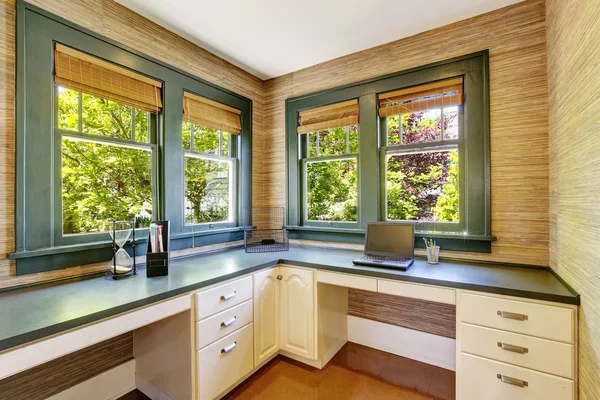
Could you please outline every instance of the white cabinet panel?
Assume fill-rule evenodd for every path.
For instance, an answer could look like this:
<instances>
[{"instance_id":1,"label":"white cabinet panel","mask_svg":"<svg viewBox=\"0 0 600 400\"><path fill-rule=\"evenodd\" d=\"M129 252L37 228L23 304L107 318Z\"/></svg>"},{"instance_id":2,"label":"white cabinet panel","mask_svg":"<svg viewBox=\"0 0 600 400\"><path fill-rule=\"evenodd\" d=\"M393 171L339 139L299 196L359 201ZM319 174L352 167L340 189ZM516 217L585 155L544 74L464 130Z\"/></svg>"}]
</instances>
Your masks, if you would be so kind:
<instances>
[{"instance_id":1,"label":"white cabinet panel","mask_svg":"<svg viewBox=\"0 0 600 400\"><path fill-rule=\"evenodd\" d=\"M282 277L280 284L281 308L281 349L288 352L313 360L315 359L315 347L314 294L313 271L285 266L287 267L280 267L280 274Z\"/></svg>"},{"instance_id":2,"label":"white cabinet panel","mask_svg":"<svg viewBox=\"0 0 600 400\"><path fill-rule=\"evenodd\" d=\"M252 300L247 301L201 321L197 323L197 349L200 349L250 323L253 319L253 313Z\"/></svg>"},{"instance_id":3,"label":"white cabinet panel","mask_svg":"<svg viewBox=\"0 0 600 400\"><path fill-rule=\"evenodd\" d=\"M277 267L254 274L254 309L255 321L254 325L255 333L255 366L257 366L277 353L280 348L280 295L278 275L279 275L279 267Z\"/></svg>"},{"instance_id":4,"label":"white cabinet panel","mask_svg":"<svg viewBox=\"0 0 600 400\"><path fill-rule=\"evenodd\" d=\"M196 300L196 320L201 320L207 317L218 313L252 298L252 276L244 278L209 289L198 292L195 296Z\"/></svg>"}]
</instances>

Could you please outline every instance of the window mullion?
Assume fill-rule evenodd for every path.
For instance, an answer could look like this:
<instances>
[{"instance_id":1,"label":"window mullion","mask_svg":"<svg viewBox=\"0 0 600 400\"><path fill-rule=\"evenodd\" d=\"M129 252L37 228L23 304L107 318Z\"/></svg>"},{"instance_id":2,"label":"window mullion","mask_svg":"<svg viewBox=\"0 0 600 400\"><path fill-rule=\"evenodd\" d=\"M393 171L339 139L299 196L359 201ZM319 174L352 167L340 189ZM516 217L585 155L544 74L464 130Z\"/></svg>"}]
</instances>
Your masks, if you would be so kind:
<instances>
[{"instance_id":1,"label":"window mullion","mask_svg":"<svg viewBox=\"0 0 600 400\"><path fill-rule=\"evenodd\" d=\"M136 141L136 131L135 133L136 127L136 117L137 113L135 108L131 107L131 140Z\"/></svg>"},{"instance_id":2,"label":"window mullion","mask_svg":"<svg viewBox=\"0 0 600 400\"><path fill-rule=\"evenodd\" d=\"M190 123L190 146L188 150L191 151L193 151L194 147L194 124L192 123Z\"/></svg>"},{"instance_id":3,"label":"window mullion","mask_svg":"<svg viewBox=\"0 0 600 400\"><path fill-rule=\"evenodd\" d=\"M222 130L219 130L219 137L218 150L218 154L221 155L222 155L223 136L223 134Z\"/></svg>"},{"instance_id":4,"label":"window mullion","mask_svg":"<svg viewBox=\"0 0 600 400\"><path fill-rule=\"evenodd\" d=\"M80 90L78 93L78 130L79 132L83 132L83 127L82 129L83 124L82 117L82 93Z\"/></svg>"},{"instance_id":5,"label":"window mullion","mask_svg":"<svg viewBox=\"0 0 600 400\"><path fill-rule=\"evenodd\" d=\"M319 132L315 132L316 136L316 157L319 157L320 155L320 134Z\"/></svg>"},{"instance_id":6,"label":"window mullion","mask_svg":"<svg viewBox=\"0 0 600 400\"><path fill-rule=\"evenodd\" d=\"M440 133L441 131L441 136L440 140L443 141L444 141L445 133L445 121L444 108L442 108L441 111L441 128Z\"/></svg>"},{"instance_id":7,"label":"window mullion","mask_svg":"<svg viewBox=\"0 0 600 400\"><path fill-rule=\"evenodd\" d=\"M350 153L349 140L349 126L346 126L346 133L345 137L346 145L346 154L348 154Z\"/></svg>"}]
</instances>

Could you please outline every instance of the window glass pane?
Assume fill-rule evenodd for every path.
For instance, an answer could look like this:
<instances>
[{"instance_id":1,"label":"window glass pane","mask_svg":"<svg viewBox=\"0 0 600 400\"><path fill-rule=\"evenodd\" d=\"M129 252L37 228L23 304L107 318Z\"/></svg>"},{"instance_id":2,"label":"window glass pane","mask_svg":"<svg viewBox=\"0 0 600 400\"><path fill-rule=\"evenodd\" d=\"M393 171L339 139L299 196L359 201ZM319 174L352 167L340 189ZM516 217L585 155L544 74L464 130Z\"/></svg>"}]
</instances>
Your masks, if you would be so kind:
<instances>
[{"instance_id":1,"label":"window glass pane","mask_svg":"<svg viewBox=\"0 0 600 400\"><path fill-rule=\"evenodd\" d=\"M357 221L357 164L356 159L315 162L306 163L307 183L307 202L308 220L337 221Z\"/></svg>"},{"instance_id":2,"label":"window glass pane","mask_svg":"<svg viewBox=\"0 0 600 400\"><path fill-rule=\"evenodd\" d=\"M348 127L349 131L349 152L352 153L358 153L358 149L359 143L358 144L359 130L359 125L352 125Z\"/></svg>"},{"instance_id":3,"label":"window glass pane","mask_svg":"<svg viewBox=\"0 0 600 400\"><path fill-rule=\"evenodd\" d=\"M184 121L183 120L182 129L182 146L183 150L188 151L190 151L191 125L191 123Z\"/></svg>"},{"instance_id":4,"label":"window glass pane","mask_svg":"<svg viewBox=\"0 0 600 400\"><path fill-rule=\"evenodd\" d=\"M94 143L66 138L62 139L62 181L63 233L68 234L103 231L111 220L129 220L136 214L150 220L152 216L152 151L105 144Z\"/></svg>"},{"instance_id":5,"label":"window glass pane","mask_svg":"<svg viewBox=\"0 0 600 400\"><path fill-rule=\"evenodd\" d=\"M132 107L124 105L108 100L102 99L82 92L82 127L84 133L118 138L131 140L132 118Z\"/></svg>"},{"instance_id":6,"label":"window glass pane","mask_svg":"<svg viewBox=\"0 0 600 400\"><path fill-rule=\"evenodd\" d=\"M187 224L198 223L210 223L227 221L231 220L230 215L230 209L231 187L230 183L232 164L231 162L192 157L185 157L185 180L186 178L184 203L185 213L185 220Z\"/></svg>"},{"instance_id":7,"label":"window glass pane","mask_svg":"<svg viewBox=\"0 0 600 400\"><path fill-rule=\"evenodd\" d=\"M136 134L135 140L139 142L145 143L149 143L149 134L148 127L150 117L150 113L146 111L140 110L136 110L136 117L135 136Z\"/></svg>"},{"instance_id":8,"label":"window glass pane","mask_svg":"<svg viewBox=\"0 0 600 400\"><path fill-rule=\"evenodd\" d=\"M458 150L448 150L387 156L387 191L386 195L387 207L387 220L409 220L451 222L458 222L458 207L459 203L458 184Z\"/></svg>"},{"instance_id":9,"label":"window glass pane","mask_svg":"<svg viewBox=\"0 0 600 400\"><path fill-rule=\"evenodd\" d=\"M65 130L79 131L78 122L78 117L79 99L78 92L58 86L58 104L59 108L58 119L58 128Z\"/></svg>"},{"instance_id":10,"label":"window glass pane","mask_svg":"<svg viewBox=\"0 0 600 400\"><path fill-rule=\"evenodd\" d=\"M338 127L340 128L335 128L324 130L318 132L319 136L319 156L342 155L347 154L346 143L346 127Z\"/></svg>"},{"instance_id":11,"label":"window glass pane","mask_svg":"<svg viewBox=\"0 0 600 400\"><path fill-rule=\"evenodd\" d=\"M224 156L229 156L229 150L230 134L226 132L223 132L222 135L223 135L222 140L222 153L220 153Z\"/></svg>"},{"instance_id":12,"label":"window glass pane","mask_svg":"<svg viewBox=\"0 0 600 400\"><path fill-rule=\"evenodd\" d=\"M199 125L194 125L193 136L193 151L209 153L214 154L218 154L219 144L219 132L218 130Z\"/></svg>"},{"instance_id":13,"label":"window glass pane","mask_svg":"<svg viewBox=\"0 0 600 400\"><path fill-rule=\"evenodd\" d=\"M458 107L454 107L444 108L444 140L451 140L459 138L458 129Z\"/></svg>"},{"instance_id":14,"label":"window glass pane","mask_svg":"<svg viewBox=\"0 0 600 400\"><path fill-rule=\"evenodd\" d=\"M435 109L422 112L411 113L398 116L388 117L388 145L408 144L433 142L441 140L441 109Z\"/></svg>"},{"instance_id":15,"label":"window glass pane","mask_svg":"<svg viewBox=\"0 0 600 400\"><path fill-rule=\"evenodd\" d=\"M317 138L317 134L316 132L312 132L307 134L308 136L308 156L309 158L313 158L317 156L316 147Z\"/></svg>"}]
</instances>

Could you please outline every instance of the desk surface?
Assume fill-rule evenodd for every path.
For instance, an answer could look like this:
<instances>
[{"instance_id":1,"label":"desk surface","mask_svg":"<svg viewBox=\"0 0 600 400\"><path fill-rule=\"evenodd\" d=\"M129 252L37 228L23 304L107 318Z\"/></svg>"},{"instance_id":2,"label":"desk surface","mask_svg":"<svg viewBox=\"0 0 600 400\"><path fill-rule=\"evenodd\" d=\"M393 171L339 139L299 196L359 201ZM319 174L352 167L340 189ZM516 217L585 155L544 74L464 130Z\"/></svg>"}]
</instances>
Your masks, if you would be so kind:
<instances>
[{"instance_id":1,"label":"desk surface","mask_svg":"<svg viewBox=\"0 0 600 400\"><path fill-rule=\"evenodd\" d=\"M429 265L425 260L416 260L413 266L406 272L371 267L355 266L351 262L361 254L355 251L333 250L304 247L292 247L289 252L246 254L243 249L238 249L174 260L170 262L169 276L146 279L144 268L135 276L116 281L108 277L79 279L7 291L0 294L0 352L8 349L140 307L280 263L353 274L420 283L578 305L579 295L566 286L548 269L466 263L442 262L437 265Z\"/></svg>"}]
</instances>

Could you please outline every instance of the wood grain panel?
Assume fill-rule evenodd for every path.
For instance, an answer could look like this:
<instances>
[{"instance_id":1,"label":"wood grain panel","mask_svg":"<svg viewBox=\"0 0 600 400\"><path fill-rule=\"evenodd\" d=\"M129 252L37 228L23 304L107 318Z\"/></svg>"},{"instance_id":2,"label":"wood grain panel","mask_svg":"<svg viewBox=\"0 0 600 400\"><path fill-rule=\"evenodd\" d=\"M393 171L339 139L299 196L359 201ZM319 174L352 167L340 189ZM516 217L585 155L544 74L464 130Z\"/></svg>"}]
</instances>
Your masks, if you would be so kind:
<instances>
[{"instance_id":1,"label":"wood grain panel","mask_svg":"<svg viewBox=\"0 0 600 400\"><path fill-rule=\"evenodd\" d=\"M596 0L575 0L568 2L557 0L547 0L548 33L547 37L548 55L550 150L550 266L576 290L581 294L581 307L579 313L579 395L581 400L600 399L600 255L597 244L600 240L600 187L599 183L600 168L600 2Z\"/></svg>"},{"instance_id":2,"label":"wood grain panel","mask_svg":"<svg viewBox=\"0 0 600 400\"><path fill-rule=\"evenodd\" d=\"M492 243L492 254L452 253L454 257L469 259L544 265L548 264L549 221L548 132L545 5L543 0L528 0L521 3L357 53L349 55L267 81L265 85L265 138L271 150L264 153L263 168L258 179L267 185L261 195L271 205L285 205L285 99L416 67L489 48L490 60L491 155L491 187L492 233L499 241Z\"/></svg>"},{"instance_id":3,"label":"wood grain panel","mask_svg":"<svg viewBox=\"0 0 600 400\"><path fill-rule=\"evenodd\" d=\"M43 364L0 381L0 400L41 400L53 395L93 377L133 358L133 333L129 332L122 335Z\"/></svg>"},{"instance_id":4,"label":"wood grain panel","mask_svg":"<svg viewBox=\"0 0 600 400\"><path fill-rule=\"evenodd\" d=\"M456 309L455 305L432 302L430 301L353 289L348 289L348 311L349 315L407 328L450 338L456 338Z\"/></svg>"},{"instance_id":5,"label":"wood grain panel","mask_svg":"<svg viewBox=\"0 0 600 400\"><path fill-rule=\"evenodd\" d=\"M261 156L263 149L263 81L152 22L111 0L29 0L28 2L81 26L188 72L193 75L249 98L253 101L253 172L263 169ZM0 230L0 255L14 251L15 197L15 61L16 0L1 0L0 5ZM16 286L89 274L105 269L105 263L93 264L16 277L14 262L0 256L0 288ZM256 205L264 204L263 191L265 184L260 176L254 178L253 200Z\"/></svg>"}]
</instances>

